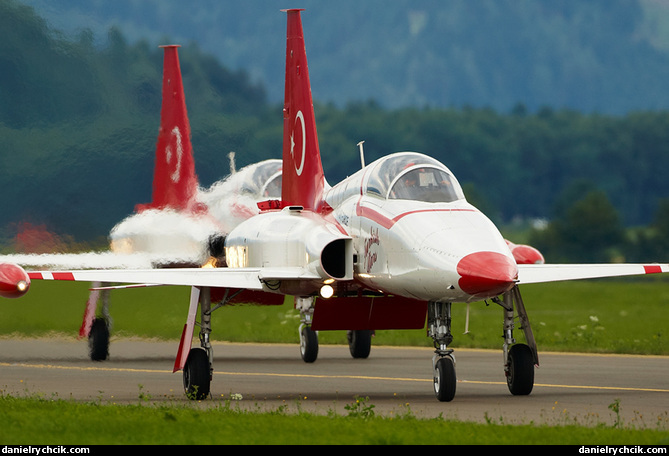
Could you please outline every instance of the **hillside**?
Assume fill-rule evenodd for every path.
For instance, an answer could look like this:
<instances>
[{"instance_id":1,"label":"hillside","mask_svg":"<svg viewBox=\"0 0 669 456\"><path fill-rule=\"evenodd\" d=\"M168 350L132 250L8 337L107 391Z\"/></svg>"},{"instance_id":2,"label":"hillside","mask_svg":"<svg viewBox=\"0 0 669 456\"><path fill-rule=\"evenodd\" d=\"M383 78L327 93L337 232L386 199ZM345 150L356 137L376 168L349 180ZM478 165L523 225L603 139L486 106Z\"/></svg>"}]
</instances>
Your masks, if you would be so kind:
<instances>
[{"instance_id":1,"label":"hillside","mask_svg":"<svg viewBox=\"0 0 669 456\"><path fill-rule=\"evenodd\" d=\"M426 153L447 164L464 186L468 199L497 222L507 226L537 218L551 221L536 243L563 254L569 251L580 257L596 247L601 255L656 260L659 250L669 252L664 240L669 226L669 182L662 171L669 168L669 111L653 111L649 106L638 112L612 115L545 106L533 110L521 100L507 111L474 106L448 107L405 106L391 109L372 99L341 99L339 104L323 102L317 94L316 112L322 156L328 181L334 183L359 169L360 160L356 144L364 139L367 162L398 150L413 150ZM138 30L129 25L129 34L119 25L99 35L88 27L64 33L19 0L0 1L0 29L6 32L0 46L0 190L4 200L0 219L0 249L13 249L13 240L25 225L43 226L64 240L103 242L113 225L131 213L136 204L149 202L157 126L159 122L162 51L145 39L132 39ZM242 68L232 68L195 42L184 45L179 51L193 136L197 175L205 188L229 174L228 152L236 151L237 167L281 155L282 103L272 99L268 86ZM323 61L310 65L312 71L333 78L338 64ZM284 46L283 40L269 40L264 49L269 56ZM611 239L604 245L583 244L587 229L598 239ZM653 44L646 40L644 47L661 54L662 39ZM352 29L332 31L340 35L351 36L357 24L351 22ZM317 41L310 54L322 55ZM317 35L327 36L326 20ZM149 0L144 13L152 18ZM374 2L356 8L356 15ZM641 226L628 237L624 231ZM109 17L114 17L116 6L109 8ZM106 2L90 2L94 5L111 5ZM60 5L78 5L75 0ZM166 1L162 11L171 11ZM175 42L170 37L158 42Z\"/></svg>"},{"instance_id":2,"label":"hillside","mask_svg":"<svg viewBox=\"0 0 669 456\"><path fill-rule=\"evenodd\" d=\"M187 3L171 0L118 0L114 2L75 0L54 3L47 0L24 0L56 27L72 34L89 27L102 42L111 26L118 26L131 42L145 38L155 46L167 38L184 44L193 41L232 70L243 69L266 87L271 101L282 100L285 23L280 7L305 7L304 25L315 97L318 101L343 106L348 102L372 99L388 108L409 107L488 107L507 113L519 102L532 111L544 106L619 115L634 110L669 109L669 26L669 4L655 0L593 0L586 2L542 0L378 0L325 2L321 0L303 0L294 4L279 4L274 0L237 1L233 0L199 0Z\"/></svg>"}]
</instances>

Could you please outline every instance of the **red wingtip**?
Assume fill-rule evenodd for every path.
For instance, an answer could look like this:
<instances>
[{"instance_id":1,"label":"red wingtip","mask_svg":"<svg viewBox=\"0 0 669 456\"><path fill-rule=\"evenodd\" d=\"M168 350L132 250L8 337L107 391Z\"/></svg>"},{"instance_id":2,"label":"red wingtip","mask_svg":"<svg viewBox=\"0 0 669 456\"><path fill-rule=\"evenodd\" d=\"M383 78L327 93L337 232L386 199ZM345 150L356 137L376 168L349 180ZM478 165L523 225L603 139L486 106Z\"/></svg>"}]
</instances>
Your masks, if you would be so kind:
<instances>
[{"instance_id":1,"label":"red wingtip","mask_svg":"<svg viewBox=\"0 0 669 456\"><path fill-rule=\"evenodd\" d=\"M313 105L301 17L301 9L291 9L287 11L287 34L284 117L282 191L282 203L284 207L289 205L300 206L310 210L319 210L322 203L322 194L325 182L321 161Z\"/></svg>"},{"instance_id":2,"label":"red wingtip","mask_svg":"<svg viewBox=\"0 0 669 456\"><path fill-rule=\"evenodd\" d=\"M31 282L29 277L25 270L19 266L11 263L0 263L0 296L7 298L19 298L28 292Z\"/></svg>"},{"instance_id":3,"label":"red wingtip","mask_svg":"<svg viewBox=\"0 0 669 456\"><path fill-rule=\"evenodd\" d=\"M190 127L187 112L178 54L178 45L159 46L164 49L164 59L162 97L161 122L157 141L154 173L152 202L147 205L138 206L136 210L170 208L180 210L194 209L198 184L192 151Z\"/></svg>"},{"instance_id":4,"label":"red wingtip","mask_svg":"<svg viewBox=\"0 0 669 456\"><path fill-rule=\"evenodd\" d=\"M541 264L545 263L545 259L539 250L531 246L527 245L518 245L511 242L507 240L506 242L510 249L518 265L519 264Z\"/></svg>"}]
</instances>

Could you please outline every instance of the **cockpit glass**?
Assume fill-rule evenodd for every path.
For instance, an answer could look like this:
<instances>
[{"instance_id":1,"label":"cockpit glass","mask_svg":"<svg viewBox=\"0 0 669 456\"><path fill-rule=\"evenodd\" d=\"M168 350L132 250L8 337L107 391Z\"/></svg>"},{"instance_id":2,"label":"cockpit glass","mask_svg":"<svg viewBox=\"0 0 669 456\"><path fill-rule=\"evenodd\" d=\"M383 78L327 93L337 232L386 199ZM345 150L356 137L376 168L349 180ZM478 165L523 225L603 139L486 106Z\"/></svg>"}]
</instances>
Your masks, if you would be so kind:
<instances>
[{"instance_id":1,"label":"cockpit glass","mask_svg":"<svg viewBox=\"0 0 669 456\"><path fill-rule=\"evenodd\" d=\"M281 192L281 181L280 177L281 165L281 160L269 160L258 164L252 173L244 183L241 189L241 193L255 196L270 197L280 196ZM277 183L276 179L278 174L279 178Z\"/></svg>"},{"instance_id":2,"label":"cockpit glass","mask_svg":"<svg viewBox=\"0 0 669 456\"><path fill-rule=\"evenodd\" d=\"M451 202L461 199L458 190L451 175L442 170L436 168L420 167L410 170L396 178L388 195L388 199L401 199L414 200L428 202Z\"/></svg>"},{"instance_id":3,"label":"cockpit glass","mask_svg":"<svg viewBox=\"0 0 669 456\"><path fill-rule=\"evenodd\" d=\"M270 180L265 186L263 190L263 196L265 197L280 198L281 196L282 181L281 174L277 172L277 175Z\"/></svg>"},{"instance_id":4,"label":"cockpit glass","mask_svg":"<svg viewBox=\"0 0 669 456\"><path fill-rule=\"evenodd\" d=\"M375 195L382 198L415 200L429 202L449 202L464 199L464 195L458 182L441 163L423 154L411 153L401 153L389 157L380 163L372 170L368 180L366 190L368 194Z\"/></svg>"}]
</instances>

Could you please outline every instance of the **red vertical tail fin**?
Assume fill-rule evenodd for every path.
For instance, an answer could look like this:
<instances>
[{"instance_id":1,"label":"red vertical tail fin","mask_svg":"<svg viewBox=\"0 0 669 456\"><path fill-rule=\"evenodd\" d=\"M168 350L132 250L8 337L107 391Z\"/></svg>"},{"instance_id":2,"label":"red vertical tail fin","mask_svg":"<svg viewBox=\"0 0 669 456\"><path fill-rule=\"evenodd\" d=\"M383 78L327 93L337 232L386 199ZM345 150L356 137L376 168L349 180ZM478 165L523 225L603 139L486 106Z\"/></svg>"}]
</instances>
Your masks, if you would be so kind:
<instances>
[{"instance_id":1,"label":"red vertical tail fin","mask_svg":"<svg viewBox=\"0 0 669 456\"><path fill-rule=\"evenodd\" d=\"M141 205L137 207L138 212L145 209L159 209L194 210L196 206L195 198L197 193L198 185L192 152L190 124L188 119L178 54L178 45L161 46L164 50L161 120L157 142L154 173L152 203L145 205Z\"/></svg>"},{"instance_id":2,"label":"red vertical tail fin","mask_svg":"<svg viewBox=\"0 0 669 456\"><path fill-rule=\"evenodd\" d=\"M300 9L283 10L287 13L287 37L286 60L285 99L283 114L284 122L282 180L282 206L297 205L309 210L320 210L325 182L318 142L302 25L300 13Z\"/></svg>"}]
</instances>

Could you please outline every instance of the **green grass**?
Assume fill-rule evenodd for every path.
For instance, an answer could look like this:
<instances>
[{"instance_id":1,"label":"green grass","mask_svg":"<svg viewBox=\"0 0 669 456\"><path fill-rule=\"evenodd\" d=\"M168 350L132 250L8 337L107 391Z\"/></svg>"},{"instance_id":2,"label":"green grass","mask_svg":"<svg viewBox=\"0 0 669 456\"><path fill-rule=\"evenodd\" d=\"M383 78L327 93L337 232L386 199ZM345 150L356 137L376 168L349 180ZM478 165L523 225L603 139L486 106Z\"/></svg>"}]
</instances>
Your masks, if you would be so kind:
<instances>
[{"instance_id":1,"label":"green grass","mask_svg":"<svg viewBox=\"0 0 669 456\"><path fill-rule=\"evenodd\" d=\"M549 424L507 425L492 417L486 425L439 419L419 419L407 411L405 416L384 417L373 414L373 404L351 404L345 416L330 412L327 416L288 412L283 409L267 412L242 411L229 401L222 406L199 407L197 403L169 405L148 402L139 391L137 405L118 405L102 403L82 403L55 398L2 396L0 391L0 440L5 444L258 444L584 444L592 445L667 444L668 433L661 429L636 429L625 426L598 425L578 426L568 422ZM669 355L669 281L663 277L639 280L595 281L525 286L522 290L540 352L555 351L630 353ZM27 296L17 300L0 300L0 335L37 337L56 334L77 335L88 293L86 284L35 282ZM186 318L189 289L174 287L113 291L111 308L116 336L135 336L171 340L177 340ZM214 313L212 339L217 341L298 343L299 316L288 302L282 306L268 307L243 306L220 309ZM464 334L466 305L454 305L453 323L454 347L501 348L502 312L496 304L474 303L470 307L469 334ZM379 331L373 343L377 345L432 345L424 330L407 331ZM321 344L346 344L345 331L320 332ZM522 338L522 331L517 330L516 337Z\"/></svg>"},{"instance_id":2,"label":"green grass","mask_svg":"<svg viewBox=\"0 0 669 456\"><path fill-rule=\"evenodd\" d=\"M33 397L23 398L0 396L0 442L9 445L101 445L111 444L128 445L151 444L172 445L207 444L238 444L242 445L269 444L339 445L376 444L381 445L438 444L481 445L494 444L533 445L551 443L569 445L666 445L669 441L666 431L648 429L640 430L600 426L588 428L570 425L561 426L507 425L496 423L475 424L441 419L418 419L410 413L392 418L376 416L369 404L351 404L346 414L313 415L309 413L285 414L281 409L268 413L241 411L229 403L217 408L199 409L197 405L161 406L143 404L140 399L137 405L114 406L96 403L82 403Z\"/></svg>"},{"instance_id":3,"label":"green grass","mask_svg":"<svg viewBox=\"0 0 669 456\"><path fill-rule=\"evenodd\" d=\"M583 281L525 286L521 289L540 351L562 351L669 355L669 282L666 278L652 279ZM84 283L35 282L27 295L19 300L0 300L0 335L44 336L52 333L77 334L88 293ZM170 340L179 339L188 311L189 289L181 287L158 287L112 291L111 310L115 336L136 336ZM212 339L216 341L298 343L299 315L288 301L285 305L268 307L240 306L223 308L214 312ZM500 349L502 342L502 310L497 304L471 303L469 332L464 335L467 306L459 303L453 306L453 347L485 348ZM432 346L424 330L378 331L373 343L377 345L399 345ZM324 344L346 344L345 331L320 332L320 342ZM522 340L522 331L516 330L515 336Z\"/></svg>"}]
</instances>

